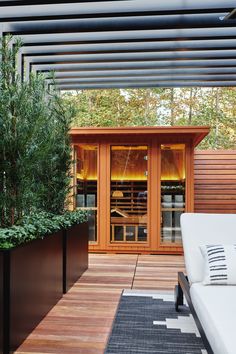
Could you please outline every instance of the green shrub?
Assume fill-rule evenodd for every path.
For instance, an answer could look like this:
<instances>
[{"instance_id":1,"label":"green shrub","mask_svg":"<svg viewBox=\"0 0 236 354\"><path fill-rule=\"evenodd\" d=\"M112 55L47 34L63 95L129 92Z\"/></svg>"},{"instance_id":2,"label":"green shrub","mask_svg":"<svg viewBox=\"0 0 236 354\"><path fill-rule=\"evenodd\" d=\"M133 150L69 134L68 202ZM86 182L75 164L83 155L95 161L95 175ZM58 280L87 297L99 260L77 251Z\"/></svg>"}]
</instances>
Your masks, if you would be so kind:
<instances>
[{"instance_id":1,"label":"green shrub","mask_svg":"<svg viewBox=\"0 0 236 354\"><path fill-rule=\"evenodd\" d=\"M61 215L57 215L43 211L31 214L31 215L23 217L20 225L13 225L12 227L0 229L0 249L9 249L17 246L31 240L42 238L52 233L62 229L66 229L75 224L86 222L88 217L86 211L82 211L67 211Z\"/></svg>"},{"instance_id":2,"label":"green shrub","mask_svg":"<svg viewBox=\"0 0 236 354\"><path fill-rule=\"evenodd\" d=\"M17 225L25 214L30 214L34 209L42 210L56 214L63 214L66 207L65 202L69 191L70 181L71 150L69 133L73 111L68 104L64 104L57 91L49 92L44 77L31 75L30 80L22 83L15 67L15 57L20 46L20 42L11 49L8 44L12 38L5 37L0 44L0 54L3 59L0 63L0 190L0 227L7 228L13 225Z\"/></svg>"}]
</instances>

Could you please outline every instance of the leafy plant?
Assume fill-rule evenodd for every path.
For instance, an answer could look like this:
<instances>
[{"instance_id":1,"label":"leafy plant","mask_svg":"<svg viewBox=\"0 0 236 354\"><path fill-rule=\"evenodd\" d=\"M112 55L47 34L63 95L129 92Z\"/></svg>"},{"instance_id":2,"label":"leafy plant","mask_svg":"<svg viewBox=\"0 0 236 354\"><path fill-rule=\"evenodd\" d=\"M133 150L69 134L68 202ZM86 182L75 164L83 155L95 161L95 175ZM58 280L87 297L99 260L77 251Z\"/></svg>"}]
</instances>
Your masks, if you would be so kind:
<instances>
[{"instance_id":1,"label":"leafy plant","mask_svg":"<svg viewBox=\"0 0 236 354\"><path fill-rule=\"evenodd\" d=\"M68 103L64 103L56 91L49 92L44 77L31 75L29 82L21 82L15 67L15 58L21 43L17 42L13 49L9 49L9 43L12 38L8 37L1 42L0 51L3 59L0 65L0 131L1 135L0 144L0 227L7 227L20 223L24 215L28 215L37 209L56 214L62 214L66 207L65 203L69 188L70 180L70 171L71 157L69 132L73 111Z\"/></svg>"},{"instance_id":2,"label":"leafy plant","mask_svg":"<svg viewBox=\"0 0 236 354\"><path fill-rule=\"evenodd\" d=\"M57 215L42 211L41 212L33 213L31 215L23 217L20 225L14 225L9 228L4 228L0 229L0 248L5 249L9 249L17 246L28 241L41 238L41 239L48 235L61 229L66 229L72 226L72 225L82 223L87 221L87 211L75 211L71 212L67 211L62 215Z\"/></svg>"}]
</instances>

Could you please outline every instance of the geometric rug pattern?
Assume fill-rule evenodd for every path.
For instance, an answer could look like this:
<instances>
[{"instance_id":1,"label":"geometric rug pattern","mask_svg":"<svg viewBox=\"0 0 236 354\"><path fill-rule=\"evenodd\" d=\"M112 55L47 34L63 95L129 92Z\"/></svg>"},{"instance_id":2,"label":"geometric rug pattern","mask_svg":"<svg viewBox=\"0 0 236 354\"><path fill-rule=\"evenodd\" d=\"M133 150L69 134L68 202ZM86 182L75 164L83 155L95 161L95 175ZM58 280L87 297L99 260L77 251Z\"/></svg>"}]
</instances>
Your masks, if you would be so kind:
<instances>
[{"instance_id":1,"label":"geometric rug pattern","mask_svg":"<svg viewBox=\"0 0 236 354\"><path fill-rule=\"evenodd\" d=\"M151 293L141 293L130 291L123 291L114 321L112 330L106 347L105 354L199 354L206 354L207 352L204 348L204 346L194 321L187 305L181 306L179 312L176 312L174 306L174 298L173 294Z\"/></svg>"}]
</instances>

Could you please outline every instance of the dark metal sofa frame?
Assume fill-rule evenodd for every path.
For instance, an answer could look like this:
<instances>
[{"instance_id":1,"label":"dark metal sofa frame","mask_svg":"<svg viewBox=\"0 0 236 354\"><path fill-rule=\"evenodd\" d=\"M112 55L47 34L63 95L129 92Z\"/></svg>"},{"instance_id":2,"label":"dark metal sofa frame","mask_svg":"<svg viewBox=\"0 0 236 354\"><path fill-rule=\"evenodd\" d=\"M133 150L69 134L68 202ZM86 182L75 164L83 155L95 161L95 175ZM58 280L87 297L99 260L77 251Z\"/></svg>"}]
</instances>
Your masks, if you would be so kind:
<instances>
[{"instance_id":1,"label":"dark metal sofa frame","mask_svg":"<svg viewBox=\"0 0 236 354\"><path fill-rule=\"evenodd\" d=\"M195 321L197 327L201 336L203 343L208 354L214 354L214 353L207 338L203 328L199 319L192 303L192 302L190 294L190 287L188 279L186 275L182 272L178 272L178 285L175 286L175 309L178 313L179 309L179 306L183 305L183 296L185 296L187 302L191 313Z\"/></svg>"}]
</instances>

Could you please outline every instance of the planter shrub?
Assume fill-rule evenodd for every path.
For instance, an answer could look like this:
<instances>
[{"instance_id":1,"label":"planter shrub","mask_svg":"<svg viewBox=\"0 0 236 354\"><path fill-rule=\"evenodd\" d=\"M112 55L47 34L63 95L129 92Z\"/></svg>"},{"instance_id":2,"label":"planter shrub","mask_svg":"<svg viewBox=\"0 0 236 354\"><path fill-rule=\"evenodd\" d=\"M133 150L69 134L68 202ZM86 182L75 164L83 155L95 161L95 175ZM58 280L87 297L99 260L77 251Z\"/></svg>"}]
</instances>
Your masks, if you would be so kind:
<instances>
[{"instance_id":1,"label":"planter shrub","mask_svg":"<svg viewBox=\"0 0 236 354\"><path fill-rule=\"evenodd\" d=\"M16 46L9 46L12 39L6 36L0 43L0 54L3 59L0 63L0 168L0 227L7 227L18 224L21 220L23 215L29 215L35 210L42 210L56 214L62 214L66 207L65 203L70 187L71 150L69 132L74 112L73 107L68 103L64 103L58 91L49 92L44 76L31 74L29 82L22 82L15 67L16 57L21 44L16 40Z\"/></svg>"},{"instance_id":2,"label":"planter shrub","mask_svg":"<svg viewBox=\"0 0 236 354\"><path fill-rule=\"evenodd\" d=\"M68 211L63 213L65 214L57 215L42 211L38 211L29 215L22 217L21 224L17 225L7 228L0 228L0 249L10 249L35 239L43 238L50 234L60 230L67 229L76 224L87 222L88 218L88 215L86 211L77 210L72 212Z\"/></svg>"}]
</instances>

